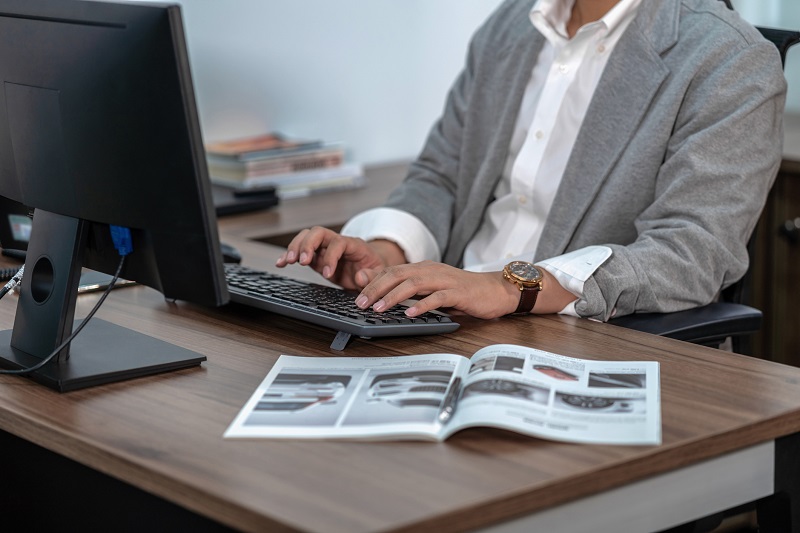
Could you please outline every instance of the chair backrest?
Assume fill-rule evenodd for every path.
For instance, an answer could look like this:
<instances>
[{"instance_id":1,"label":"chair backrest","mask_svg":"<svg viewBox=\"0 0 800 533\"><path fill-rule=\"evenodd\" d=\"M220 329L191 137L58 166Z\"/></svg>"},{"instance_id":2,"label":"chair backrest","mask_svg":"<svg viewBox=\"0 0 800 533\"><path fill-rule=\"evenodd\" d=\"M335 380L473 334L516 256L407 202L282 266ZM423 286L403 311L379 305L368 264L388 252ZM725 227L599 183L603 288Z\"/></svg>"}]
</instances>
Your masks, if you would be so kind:
<instances>
[{"instance_id":1,"label":"chair backrest","mask_svg":"<svg viewBox=\"0 0 800 533\"><path fill-rule=\"evenodd\" d=\"M774 43L779 50L781 57L782 63L785 67L786 56L789 48L800 41L800 32L788 30L761 27L757 27L764 37Z\"/></svg>"}]
</instances>

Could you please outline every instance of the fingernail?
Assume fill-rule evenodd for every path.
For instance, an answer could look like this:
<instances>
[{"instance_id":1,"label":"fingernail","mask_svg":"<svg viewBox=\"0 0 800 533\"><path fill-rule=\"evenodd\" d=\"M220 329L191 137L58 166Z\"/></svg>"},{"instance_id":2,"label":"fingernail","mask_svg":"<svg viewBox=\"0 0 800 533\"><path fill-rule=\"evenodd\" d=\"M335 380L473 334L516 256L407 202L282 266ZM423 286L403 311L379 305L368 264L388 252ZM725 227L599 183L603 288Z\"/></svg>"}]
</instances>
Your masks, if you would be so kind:
<instances>
[{"instance_id":1,"label":"fingernail","mask_svg":"<svg viewBox=\"0 0 800 533\"><path fill-rule=\"evenodd\" d=\"M283 254L277 259L275 264L278 266L282 264L286 259L286 254Z\"/></svg>"},{"instance_id":2,"label":"fingernail","mask_svg":"<svg viewBox=\"0 0 800 533\"><path fill-rule=\"evenodd\" d=\"M378 312L380 312L384 310L387 306L386 302L385 301L381 299L373 305L373 309Z\"/></svg>"},{"instance_id":3,"label":"fingernail","mask_svg":"<svg viewBox=\"0 0 800 533\"><path fill-rule=\"evenodd\" d=\"M412 306L412 307L407 308L405 312L405 315L409 317L415 317L418 313L418 309L417 311L416 307Z\"/></svg>"},{"instance_id":4,"label":"fingernail","mask_svg":"<svg viewBox=\"0 0 800 533\"><path fill-rule=\"evenodd\" d=\"M323 270L322 274L324 278L330 278L330 277L332 273L331 269L329 266L325 266L323 269Z\"/></svg>"},{"instance_id":5,"label":"fingernail","mask_svg":"<svg viewBox=\"0 0 800 533\"><path fill-rule=\"evenodd\" d=\"M368 302L368 298L364 295L359 295L361 296L358 296L355 302L358 307L362 308L362 309L366 307Z\"/></svg>"},{"instance_id":6,"label":"fingernail","mask_svg":"<svg viewBox=\"0 0 800 533\"><path fill-rule=\"evenodd\" d=\"M288 262L292 262L294 261L296 257L296 253L293 251L289 251L285 258Z\"/></svg>"},{"instance_id":7,"label":"fingernail","mask_svg":"<svg viewBox=\"0 0 800 533\"><path fill-rule=\"evenodd\" d=\"M304 264L308 262L308 257L307 253L304 252L300 254L299 261L302 264Z\"/></svg>"}]
</instances>

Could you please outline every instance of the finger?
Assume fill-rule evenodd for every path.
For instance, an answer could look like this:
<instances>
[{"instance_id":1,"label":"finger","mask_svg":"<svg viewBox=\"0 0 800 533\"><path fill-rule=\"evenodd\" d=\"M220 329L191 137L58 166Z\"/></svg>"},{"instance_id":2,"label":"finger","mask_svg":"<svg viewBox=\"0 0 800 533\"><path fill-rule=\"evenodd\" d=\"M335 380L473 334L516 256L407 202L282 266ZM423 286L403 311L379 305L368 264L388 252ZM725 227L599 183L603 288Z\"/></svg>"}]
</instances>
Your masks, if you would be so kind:
<instances>
[{"instance_id":1,"label":"finger","mask_svg":"<svg viewBox=\"0 0 800 533\"><path fill-rule=\"evenodd\" d=\"M365 287L378 275L379 271L375 269L362 269L357 271L354 277L357 286L361 288Z\"/></svg>"},{"instance_id":2,"label":"finger","mask_svg":"<svg viewBox=\"0 0 800 533\"><path fill-rule=\"evenodd\" d=\"M306 232L300 240L297 249L297 262L301 265L306 266L310 265L319 249L326 246L328 241L338 235L333 231L323 227L315 226Z\"/></svg>"},{"instance_id":3,"label":"finger","mask_svg":"<svg viewBox=\"0 0 800 533\"><path fill-rule=\"evenodd\" d=\"M318 271L327 279L332 278L335 274L340 261L345 253L349 243L349 239L338 234L334 234L333 238L329 236L322 242L322 247L318 252L319 257L318 261L320 268Z\"/></svg>"},{"instance_id":4,"label":"finger","mask_svg":"<svg viewBox=\"0 0 800 533\"><path fill-rule=\"evenodd\" d=\"M426 288L421 288L413 279L409 279L402 282L380 299L373 305L373 309L378 312L383 312L400 303L411 298L416 298L422 295L429 295L419 301L425 301L427 303L418 309L422 309L416 314L429 310L447 306L449 300L444 298L451 296L458 291L444 289L438 290L434 290Z\"/></svg>"},{"instance_id":5,"label":"finger","mask_svg":"<svg viewBox=\"0 0 800 533\"><path fill-rule=\"evenodd\" d=\"M306 266L310 265L315 258L316 253L322 240L321 236L312 228L305 236L298 248L298 255L297 262L301 265Z\"/></svg>"},{"instance_id":6,"label":"finger","mask_svg":"<svg viewBox=\"0 0 800 533\"><path fill-rule=\"evenodd\" d=\"M296 262L299 255L298 251L302 242L309 231L308 229L304 229L297 234L292 240L287 247L287 250L280 256L276 262L276 266L281 267L285 266L289 264L293 264Z\"/></svg>"},{"instance_id":7,"label":"finger","mask_svg":"<svg viewBox=\"0 0 800 533\"><path fill-rule=\"evenodd\" d=\"M376 277L361 293L366 295L374 310L378 312L382 312L401 302L418 294L432 291L433 287L427 287L426 278L421 269L415 266L405 265L386 269L379 273Z\"/></svg>"},{"instance_id":8,"label":"finger","mask_svg":"<svg viewBox=\"0 0 800 533\"><path fill-rule=\"evenodd\" d=\"M392 272L400 267L389 267L375 273L375 275L370 277L368 273L363 273L369 278L368 282L363 288L361 292L356 299L355 302L358 307L365 309L376 302L394 286L382 280L388 276L392 276Z\"/></svg>"},{"instance_id":9,"label":"finger","mask_svg":"<svg viewBox=\"0 0 800 533\"><path fill-rule=\"evenodd\" d=\"M331 249L322 247L318 249L316 253L313 257L308 266L327 279L331 279L337 271L339 258L336 253L331 251Z\"/></svg>"},{"instance_id":10,"label":"finger","mask_svg":"<svg viewBox=\"0 0 800 533\"><path fill-rule=\"evenodd\" d=\"M405 311L406 316L411 317L415 317L430 311L443 308L452 307L458 296L457 291L448 289L434 292L416 302Z\"/></svg>"}]
</instances>

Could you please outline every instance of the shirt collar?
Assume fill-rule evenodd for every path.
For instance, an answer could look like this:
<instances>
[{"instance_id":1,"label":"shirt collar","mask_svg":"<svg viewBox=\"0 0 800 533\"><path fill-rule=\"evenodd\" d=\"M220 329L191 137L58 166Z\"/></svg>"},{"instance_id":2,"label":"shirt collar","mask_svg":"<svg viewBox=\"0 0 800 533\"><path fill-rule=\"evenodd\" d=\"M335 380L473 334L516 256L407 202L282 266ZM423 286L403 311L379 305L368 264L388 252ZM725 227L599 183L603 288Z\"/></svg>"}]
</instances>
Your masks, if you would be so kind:
<instances>
[{"instance_id":1,"label":"shirt collar","mask_svg":"<svg viewBox=\"0 0 800 533\"><path fill-rule=\"evenodd\" d=\"M530 19L534 26L544 33L553 32L565 40L567 37L566 25L569 20L575 0L537 0L529 13ZM629 17L637 10L641 0L621 0L596 23L601 24L605 29L606 34L611 34Z\"/></svg>"}]
</instances>

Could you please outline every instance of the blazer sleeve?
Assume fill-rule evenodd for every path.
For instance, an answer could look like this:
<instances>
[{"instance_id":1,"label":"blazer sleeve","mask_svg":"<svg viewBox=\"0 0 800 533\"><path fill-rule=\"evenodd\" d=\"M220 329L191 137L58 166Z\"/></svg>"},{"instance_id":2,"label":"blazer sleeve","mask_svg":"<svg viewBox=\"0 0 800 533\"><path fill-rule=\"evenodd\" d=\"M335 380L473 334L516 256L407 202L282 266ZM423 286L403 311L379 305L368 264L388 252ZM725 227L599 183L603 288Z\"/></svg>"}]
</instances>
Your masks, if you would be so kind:
<instances>
[{"instance_id":1,"label":"blazer sleeve","mask_svg":"<svg viewBox=\"0 0 800 533\"><path fill-rule=\"evenodd\" d=\"M670 312L707 304L717 296L720 289L742 278L748 267L747 242L755 226L781 162L783 133L782 124L786 85L774 45L761 39L730 53L709 53L708 63L687 84L655 183L653 201L634 221L638 238L629 245L612 244L613 255L585 285L583 298L575 305L580 316L602 319L638 312Z\"/></svg>"}]
</instances>

